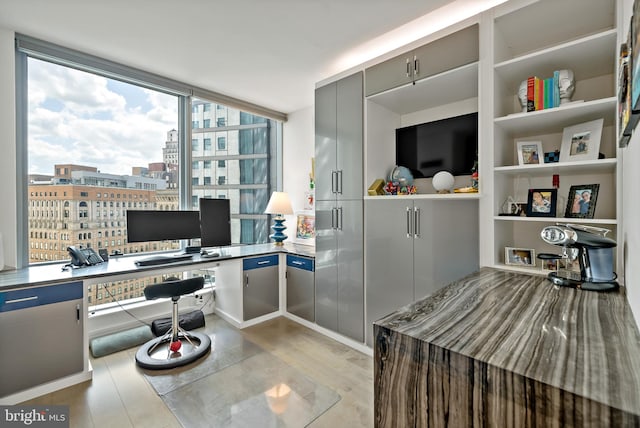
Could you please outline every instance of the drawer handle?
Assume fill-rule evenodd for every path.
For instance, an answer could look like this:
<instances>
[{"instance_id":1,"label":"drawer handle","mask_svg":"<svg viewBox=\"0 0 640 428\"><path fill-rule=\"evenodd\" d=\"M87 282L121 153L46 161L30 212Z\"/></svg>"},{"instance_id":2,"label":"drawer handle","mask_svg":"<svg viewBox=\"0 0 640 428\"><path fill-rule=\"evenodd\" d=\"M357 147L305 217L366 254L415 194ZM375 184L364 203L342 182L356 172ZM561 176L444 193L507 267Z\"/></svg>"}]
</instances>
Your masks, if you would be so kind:
<instances>
[{"instance_id":1,"label":"drawer handle","mask_svg":"<svg viewBox=\"0 0 640 428\"><path fill-rule=\"evenodd\" d=\"M38 299L38 296L30 296L32 297L27 297L18 299L8 300L5 301L5 304L18 303L27 301L36 300Z\"/></svg>"},{"instance_id":2,"label":"drawer handle","mask_svg":"<svg viewBox=\"0 0 640 428\"><path fill-rule=\"evenodd\" d=\"M262 265L266 264L270 264L271 262L268 260L264 260L266 261L260 261L256 264Z\"/></svg>"},{"instance_id":3,"label":"drawer handle","mask_svg":"<svg viewBox=\"0 0 640 428\"><path fill-rule=\"evenodd\" d=\"M298 261L292 261L291 263L295 265L302 265L305 263Z\"/></svg>"}]
</instances>

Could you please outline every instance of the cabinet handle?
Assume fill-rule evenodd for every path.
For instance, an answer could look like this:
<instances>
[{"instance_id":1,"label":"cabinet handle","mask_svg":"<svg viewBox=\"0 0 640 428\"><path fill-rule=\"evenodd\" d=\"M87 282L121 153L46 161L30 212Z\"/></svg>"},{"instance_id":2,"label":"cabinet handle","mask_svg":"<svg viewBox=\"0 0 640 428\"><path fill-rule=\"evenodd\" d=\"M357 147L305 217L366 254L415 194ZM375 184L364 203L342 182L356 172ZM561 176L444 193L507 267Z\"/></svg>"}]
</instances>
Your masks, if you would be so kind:
<instances>
[{"instance_id":1,"label":"cabinet handle","mask_svg":"<svg viewBox=\"0 0 640 428\"><path fill-rule=\"evenodd\" d=\"M332 215L331 226L334 230L338 228L338 221L337 216L338 218L338 212L337 208L333 207L332 210Z\"/></svg>"},{"instance_id":2,"label":"cabinet handle","mask_svg":"<svg viewBox=\"0 0 640 428\"><path fill-rule=\"evenodd\" d=\"M77 304L76 307L76 314L77 322L79 325L80 321L80 304Z\"/></svg>"},{"instance_id":3,"label":"cabinet handle","mask_svg":"<svg viewBox=\"0 0 640 428\"><path fill-rule=\"evenodd\" d=\"M409 58L407 58L406 61L406 75L407 77L411 77L411 67Z\"/></svg>"},{"instance_id":4,"label":"cabinet handle","mask_svg":"<svg viewBox=\"0 0 640 428\"><path fill-rule=\"evenodd\" d=\"M419 59L417 59L417 56L414 56L414 76L415 76L419 75L420 71L419 70Z\"/></svg>"},{"instance_id":5,"label":"cabinet handle","mask_svg":"<svg viewBox=\"0 0 640 428\"><path fill-rule=\"evenodd\" d=\"M343 178L342 170L338 170L337 172L336 170L337 178L337 193L342 194L343 188L343 183L342 176Z\"/></svg>"},{"instance_id":6,"label":"cabinet handle","mask_svg":"<svg viewBox=\"0 0 640 428\"><path fill-rule=\"evenodd\" d=\"M6 300L5 303L6 304L18 303L27 301L36 300L38 299L38 296L30 296L32 297L28 297L10 300Z\"/></svg>"},{"instance_id":7,"label":"cabinet handle","mask_svg":"<svg viewBox=\"0 0 640 428\"><path fill-rule=\"evenodd\" d=\"M331 173L331 192L333 193L337 193L337 171L333 170Z\"/></svg>"},{"instance_id":8,"label":"cabinet handle","mask_svg":"<svg viewBox=\"0 0 640 428\"><path fill-rule=\"evenodd\" d=\"M416 207L414 209L414 238L419 238L420 236L420 208Z\"/></svg>"},{"instance_id":9,"label":"cabinet handle","mask_svg":"<svg viewBox=\"0 0 640 428\"><path fill-rule=\"evenodd\" d=\"M411 238L412 236L412 229L411 224L412 226L411 217L411 209L410 207L406 207L406 234L407 238Z\"/></svg>"},{"instance_id":10,"label":"cabinet handle","mask_svg":"<svg viewBox=\"0 0 640 428\"><path fill-rule=\"evenodd\" d=\"M337 216L338 222L338 229L341 230L342 230L343 226L343 211L342 207L338 207L340 208L337 208L338 214L338 218Z\"/></svg>"},{"instance_id":11,"label":"cabinet handle","mask_svg":"<svg viewBox=\"0 0 640 428\"><path fill-rule=\"evenodd\" d=\"M248 287L249 283L249 276L247 273L245 276L245 287Z\"/></svg>"}]
</instances>

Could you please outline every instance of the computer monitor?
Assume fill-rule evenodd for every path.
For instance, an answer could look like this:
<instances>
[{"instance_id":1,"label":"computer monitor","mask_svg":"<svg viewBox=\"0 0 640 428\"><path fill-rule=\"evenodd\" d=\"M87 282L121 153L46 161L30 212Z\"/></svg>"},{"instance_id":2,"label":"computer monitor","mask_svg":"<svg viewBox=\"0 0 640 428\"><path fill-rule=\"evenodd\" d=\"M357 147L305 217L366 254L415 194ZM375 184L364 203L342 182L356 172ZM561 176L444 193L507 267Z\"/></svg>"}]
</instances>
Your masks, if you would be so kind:
<instances>
[{"instance_id":1,"label":"computer monitor","mask_svg":"<svg viewBox=\"0 0 640 428\"><path fill-rule=\"evenodd\" d=\"M200 217L198 211L181 211L169 210L165 211L155 210L127 210L126 214L127 220L127 238L128 242L140 242L189 239L200 237Z\"/></svg>"},{"instance_id":2,"label":"computer monitor","mask_svg":"<svg viewBox=\"0 0 640 428\"><path fill-rule=\"evenodd\" d=\"M219 199L199 198L200 216L201 240L201 247L219 247L231 245L230 203L229 199Z\"/></svg>"}]
</instances>

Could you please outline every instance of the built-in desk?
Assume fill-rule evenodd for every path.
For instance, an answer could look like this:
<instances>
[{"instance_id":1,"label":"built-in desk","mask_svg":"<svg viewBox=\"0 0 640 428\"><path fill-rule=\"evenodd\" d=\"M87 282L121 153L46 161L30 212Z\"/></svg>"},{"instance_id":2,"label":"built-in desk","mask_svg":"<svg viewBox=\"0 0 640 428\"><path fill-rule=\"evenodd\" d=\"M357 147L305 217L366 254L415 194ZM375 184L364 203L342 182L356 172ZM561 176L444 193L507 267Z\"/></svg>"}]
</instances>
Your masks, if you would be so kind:
<instances>
[{"instance_id":1,"label":"built-in desk","mask_svg":"<svg viewBox=\"0 0 640 428\"><path fill-rule=\"evenodd\" d=\"M424 299L402 308L374 324L374 357L375 423L377 427L468 427L472 426L505 427L561 426L604 427L640 426L640 336L625 296L619 293L600 293L553 286L545 277L485 268L451 284Z\"/></svg>"},{"instance_id":2,"label":"built-in desk","mask_svg":"<svg viewBox=\"0 0 640 428\"><path fill-rule=\"evenodd\" d=\"M223 298L229 300L228 307L235 307L243 288L242 275L243 259L288 253L314 257L314 247L292 244L281 246L269 244L227 247L219 250L220 257L201 257L199 253L194 255L192 260L160 265L136 266L135 261L150 256L146 254L110 257L108 262L88 267L63 269L65 263L35 265L27 268L0 272L0 343L6 344L0 350L0 360L3 365L0 372L0 382L11 378L11 385L3 383L0 393L0 405L13 404L91 379L91 367L89 363L87 326L89 318L87 312L87 285L170 273L231 266L222 276L221 304ZM220 314L239 327L243 323L242 312L229 311ZM275 297L279 305L270 306L276 310L284 307L282 297ZM20 356L22 352L28 352L24 359Z\"/></svg>"}]
</instances>

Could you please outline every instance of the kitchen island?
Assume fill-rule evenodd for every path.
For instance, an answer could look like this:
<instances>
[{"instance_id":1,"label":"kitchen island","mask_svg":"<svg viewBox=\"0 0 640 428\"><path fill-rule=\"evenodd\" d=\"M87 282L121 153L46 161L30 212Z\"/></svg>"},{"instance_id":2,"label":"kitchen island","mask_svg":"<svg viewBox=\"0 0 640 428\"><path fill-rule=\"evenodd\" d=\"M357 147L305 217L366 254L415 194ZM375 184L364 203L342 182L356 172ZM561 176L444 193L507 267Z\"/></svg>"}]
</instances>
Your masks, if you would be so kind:
<instances>
[{"instance_id":1,"label":"kitchen island","mask_svg":"<svg viewBox=\"0 0 640 428\"><path fill-rule=\"evenodd\" d=\"M404 307L374 323L374 390L376 427L457 427L480 426L503 427L562 426L601 427L640 426L640 336L624 293L601 293L554 286L543 276L483 268L478 272L452 283L428 297Z\"/></svg>"}]
</instances>

